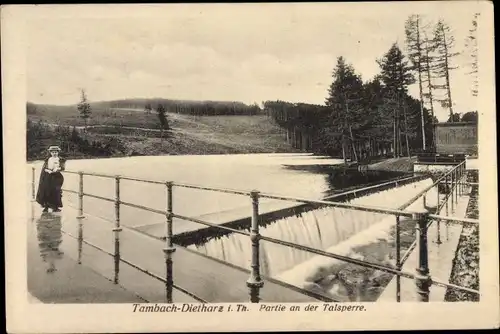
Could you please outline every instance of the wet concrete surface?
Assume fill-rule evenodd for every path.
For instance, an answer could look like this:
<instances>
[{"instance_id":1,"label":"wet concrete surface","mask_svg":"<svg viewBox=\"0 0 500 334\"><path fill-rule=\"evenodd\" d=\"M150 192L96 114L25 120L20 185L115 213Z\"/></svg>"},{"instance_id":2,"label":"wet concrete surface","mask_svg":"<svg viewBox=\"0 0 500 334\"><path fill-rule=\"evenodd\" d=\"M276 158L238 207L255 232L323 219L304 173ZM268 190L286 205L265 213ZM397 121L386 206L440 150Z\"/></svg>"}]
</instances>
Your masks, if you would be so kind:
<instances>
[{"instance_id":1,"label":"wet concrete surface","mask_svg":"<svg viewBox=\"0 0 500 334\"><path fill-rule=\"evenodd\" d=\"M68 217L68 209L63 209L62 213L47 213L43 214L36 204L30 204L33 219L28 221L27 232L28 241L27 245L28 291L33 298L29 302L58 303L123 303L146 302L166 302L166 291L164 282L150 276L124 263L120 264L119 284L114 284L114 259L109 255L84 243L81 247L80 263L78 263L79 255L79 246L76 237L77 233L71 229L71 217ZM174 289L173 297L176 302L197 302L193 298ZM111 244L112 238L110 233L102 235ZM104 249L111 249L104 244Z\"/></svg>"},{"instance_id":2,"label":"wet concrete surface","mask_svg":"<svg viewBox=\"0 0 500 334\"><path fill-rule=\"evenodd\" d=\"M120 303L143 302L143 300L131 292L126 290L122 287L113 283L84 264L78 264L78 260L72 257L74 252L70 249L72 242L62 232L61 215L50 213L43 213L28 223L28 279L28 290L33 297L44 303Z\"/></svg>"},{"instance_id":3,"label":"wet concrete surface","mask_svg":"<svg viewBox=\"0 0 500 334\"><path fill-rule=\"evenodd\" d=\"M32 207L33 220L28 222L28 291L35 297L46 303L99 303L166 302L165 283L142 272L124 263L120 264L119 285L112 284L112 280L115 274L112 256L94 248L83 244L81 254L82 263L78 265L79 247L77 238L79 231L77 211L66 206L61 213L42 214L40 209L35 203ZM178 246L173 257L174 262L173 277L174 283L208 302L245 302L249 300L249 293L246 282L249 277L249 271L232 267ZM125 227L120 234L121 257L157 276L165 278L165 261L163 249L165 243ZM113 253L113 224L94 217L89 216L82 220L83 239L102 248L109 253ZM296 302L317 301L317 299L292 288L267 280L260 294L263 301L278 302ZM174 288L173 293L173 302L200 302L192 297Z\"/></svg>"}]
</instances>

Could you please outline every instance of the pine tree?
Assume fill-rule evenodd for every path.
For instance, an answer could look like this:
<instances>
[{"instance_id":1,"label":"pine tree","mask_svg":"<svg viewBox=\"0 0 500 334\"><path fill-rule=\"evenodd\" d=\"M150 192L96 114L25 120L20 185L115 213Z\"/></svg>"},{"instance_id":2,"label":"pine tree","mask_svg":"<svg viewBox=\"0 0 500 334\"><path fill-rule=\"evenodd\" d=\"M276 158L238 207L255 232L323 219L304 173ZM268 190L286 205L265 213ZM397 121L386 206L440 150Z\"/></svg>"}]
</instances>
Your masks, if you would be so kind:
<instances>
[{"instance_id":1,"label":"pine tree","mask_svg":"<svg viewBox=\"0 0 500 334\"><path fill-rule=\"evenodd\" d=\"M325 102L327 106L331 110L330 121L332 132L341 134L341 143L344 162L347 162L346 152L348 143L350 140L351 147L355 160L358 160L358 155L356 151L354 133L362 124L363 118L361 114L362 108L362 104L363 84L360 76L356 74L353 67L345 62L345 60L342 56L337 58L337 65L333 72L333 80L328 92L329 94Z\"/></svg>"},{"instance_id":2,"label":"pine tree","mask_svg":"<svg viewBox=\"0 0 500 334\"><path fill-rule=\"evenodd\" d=\"M92 112L90 105L88 101L86 93L84 89L82 89L81 92L81 99L78 105L77 104L77 109L79 113L79 116L84 120L85 124L85 132L87 132L87 128L88 120L91 116Z\"/></svg>"},{"instance_id":3,"label":"pine tree","mask_svg":"<svg viewBox=\"0 0 500 334\"><path fill-rule=\"evenodd\" d=\"M408 86L415 82L415 78L411 72L411 68L405 58L398 45L394 43L386 54L381 59L377 61L381 69L381 73L380 77L385 87L385 96L389 103L394 105L393 119L394 141L394 155L398 156L402 153L401 132L401 111L403 114L403 119L405 131L405 137L407 152L409 155L409 148L407 119L406 108L404 97L407 93Z\"/></svg>"},{"instance_id":4,"label":"pine tree","mask_svg":"<svg viewBox=\"0 0 500 334\"><path fill-rule=\"evenodd\" d=\"M439 100L444 108L449 108L450 119L454 119L453 105L450 82L450 71L457 68L452 66L451 63L452 58L460 53L452 52L455 45L455 41L451 29L443 20L439 20L435 28L434 37L434 42L436 55L435 64L433 68L435 77L440 79L444 79L445 83L443 84L433 86L437 89L445 90L445 97Z\"/></svg>"},{"instance_id":5,"label":"pine tree","mask_svg":"<svg viewBox=\"0 0 500 334\"><path fill-rule=\"evenodd\" d=\"M433 120L435 119L434 112L434 102L432 74L432 67L434 63L434 59L433 55L434 45L433 41L429 38L427 33L424 28L423 35L424 33L424 39L423 50L424 50L422 62L424 66L424 72L425 76L423 81L427 84L427 92L423 94L424 98L425 98L429 101L429 105L431 114L431 119ZM432 121L436 124L437 122Z\"/></svg>"},{"instance_id":6,"label":"pine tree","mask_svg":"<svg viewBox=\"0 0 500 334\"><path fill-rule=\"evenodd\" d=\"M164 130L168 130L169 128L168 120L166 115L166 111L163 105L161 104L159 104L157 108L157 114L159 119L160 125L161 137L161 141L163 141L163 134Z\"/></svg>"},{"instance_id":7,"label":"pine tree","mask_svg":"<svg viewBox=\"0 0 500 334\"><path fill-rule=\"evenodd\" d=\"M148 103L146 104L144 109L146 114L150 114L152 111L152 107L150 103Z\"/></svg>"},{"instance_id":8,"label":"pine tree","mask_svg":"<svg viewBox=\"0 0 500 334\"><path fill-rule=\"evenodd\" d=\"M417 73L418 77L421 118L422 140L422 146L423 150L426 150L425 126L424 121L423 82L422 76L424 71L424 66L422 61L424 52L423 47L424 43L421 32L421 19L420 15L411 15L407 20L405 24L406 40L406 44L408 52L408 57L412 63L414 69Z\"/></svg>"},{"instance_id":9,"label":"pine tree","mask_svg":"<svg viewBox=\"0 0 500 334\"><path fill-rule=\"evenodd\" d=\"M461 121L464 122L477 122L478 118L477 112L476 111L472 111L470 112L466 112L466 113L462 115Z\"/></svg>"},{"instance_id":10,"label":"pine tree","mask_svg":"<svg viewBox=\"0 0 500 334\"><path fill-rule=\"evenodd\" d=\"M390 102L385 95L384 88L380 76L376 76L371 80L364 84L364 94L365 108L367 113L366 117L369 121L364 130L364 134L370 139L370 146L374 140L379 146L378 148L372 146L372 152L378 152L378 149L381 142L385 148L385 144L392 142L392 137L391 133L393 129L391 125L393 118L393 106L388 105Z\"/></svg>"},{"instance_id":11,"label":"pine tree","mask_svg":"<svg viewBox=\"0 0 500 334\"><path fill-rule=\"evenodd\" d=\"M473 97L477 97L478 91L478 51L477 32L477 28L478 20L480 13L475 13L472 22L472 28L469 30L469 34L466 38L465 47L467 51L470 61L468 64L470 67L470 71L469 73L472 77L472 82L471 93Z\"/></svg>"}]
</instances>

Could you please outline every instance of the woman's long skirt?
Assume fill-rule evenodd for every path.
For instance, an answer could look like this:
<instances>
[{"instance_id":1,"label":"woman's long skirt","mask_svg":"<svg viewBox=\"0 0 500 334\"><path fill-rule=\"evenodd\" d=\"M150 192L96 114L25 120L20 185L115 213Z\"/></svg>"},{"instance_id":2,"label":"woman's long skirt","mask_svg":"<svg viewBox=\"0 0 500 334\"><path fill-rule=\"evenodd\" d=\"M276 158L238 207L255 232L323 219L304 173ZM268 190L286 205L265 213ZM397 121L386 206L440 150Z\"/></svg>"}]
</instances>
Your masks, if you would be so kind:
<instances>
[{"instance_id":1,"label":"woman's long skirt","mask_svg":"<svg viewBox=\"0 0 500 334\"><path fill-rule=\"evenodd\" d=\"M43 207L47 207L55 209L63 207L62 200L62 186L64 182L64 176L60 173L50 173L52 174L45 173L44 177L41 178L40 181L36 201Z\"/></svg>"}]
</instances>

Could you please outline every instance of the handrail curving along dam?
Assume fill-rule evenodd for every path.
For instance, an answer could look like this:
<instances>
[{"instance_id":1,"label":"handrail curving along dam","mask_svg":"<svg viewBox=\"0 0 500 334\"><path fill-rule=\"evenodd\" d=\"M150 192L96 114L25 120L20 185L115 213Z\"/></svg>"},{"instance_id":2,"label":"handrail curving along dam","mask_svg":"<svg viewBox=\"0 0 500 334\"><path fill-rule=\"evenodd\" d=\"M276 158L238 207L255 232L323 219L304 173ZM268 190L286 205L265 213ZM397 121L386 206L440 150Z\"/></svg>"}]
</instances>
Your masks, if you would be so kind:
<instances>
[{"instance_id":1,"label":"handrail curving along dam","mask_svg":"<svg viewBox=\"0 0 500 334\"><path fill-rule=\"evenodd\" d=\"M75 236L68 233L70 237L77 239L79 244L79 260L81 256L81 245L86 244L113 257L114 273L114 283L119 284L120 263L124 263L164 283L167 303L173 303L172 292L174 288L201 302L208 301L173 282L173 257L176 249L173 232L173 218L196 223L247 237L251 246L250 274L246 284L249 289L249 300L253 303L258 303L261 299L260 293L266 280L261 271L260 241L264 241L294 249L391 274L396 276L396 301L401 302L400 289L401 277L414 280L419 302L429 302L430 285L453 288L479 295L479 291L450 284L441 279L431 278L429 269L427 231L433 222L437 222L438 234L440 221L452 224L478 224L479 220L439 215L440 210L451 201L451 205L458 202L458 197L464 190L466 185L474 185L466 182L465 160L438 177L435 181L398 208L394 209L326 200L314 200L274 194L262 193L257 190L247 191L209 187L166 181L67 170L63 173L79 175L79 190L63 189L63 191L78 194L78 207L79 235ZM289 201L305 204L346 209L395 216L396 227L396 266L388 266L335 253L300 244L262 235L259 230L259 202L260 198ZM135 263L124 258L120 251L120 232L131 227L121 226L120 213L121 205L160 214L165 216L165 242L163 250L165 257L165 277L153 273ZM173 192L175 188L188 188L216 192L221 192L250 198L252 211L250 232L240 230L175 213L173 203ZM110 252L83 239L81 231L83 227L82 221L85 217L83 202L84 196L114 203L115 211L114 227L112 229L114 236L114 251ZM165 210L160 210L124 201L120 199L121 180L126 180L163 185L165 189ZM115 179L115 197L110 198L84 192L84 175L111 179ZM404 254L401 254L401 233L400 228L401 218L415 222L416 238ZM411 205L421 198L425 198L428 191L435 188L437 192L436 206L431 208L434 213L423 210L407 210ZM418 267L415 272L402 271L402 267L414 249L418 249ZM35 200L35 167L32 167L32 200ZM441 200L439 196L439 186L446 188L445 198ZM328 300L327 298L310 293L317 299ZM280 283L286 287L287 283Z\"/></svg>"}]
</instances>

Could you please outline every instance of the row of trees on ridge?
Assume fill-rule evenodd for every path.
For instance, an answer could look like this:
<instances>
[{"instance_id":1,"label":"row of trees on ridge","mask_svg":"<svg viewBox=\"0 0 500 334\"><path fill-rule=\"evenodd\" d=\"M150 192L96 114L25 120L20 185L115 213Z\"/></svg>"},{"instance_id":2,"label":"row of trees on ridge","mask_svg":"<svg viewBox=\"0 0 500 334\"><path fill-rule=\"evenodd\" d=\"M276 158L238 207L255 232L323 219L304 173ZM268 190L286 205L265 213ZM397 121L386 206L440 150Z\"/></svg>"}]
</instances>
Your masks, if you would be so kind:
<instances>
[{"instance_id":1,"label":"row of trees on ridge","mask_svg":"<svg viewBox=\"0 0 500 334\"><path fill-rule=\"evenodd\" d=\"M419 15L410 15L405 24L407 56L395 42L386 53L377 62L380 68L380 73L365 83L343 56L338 57L336 66L333 72L333 81L329 88L325 106L319 106L289 103L282 101L264 101L264 108L277 122L295 137L295 133L299 131L299 137L307 137L306 142L314 142L314 151L349 157L356 160L363 156L391 152L395 156L410 156L411 152L431 149L433 142L433 123L438 121L435 115L435 103L440 103L442 107L449 110L448 122L460 121L460 114L454 112L450 80L450 72L456 68L453 64L453 59L458 53L454 51L455 41L450 27L441 19L433 27ZM473 96L477 96L477 27L478 13L473 19L469 35L466 42L466 50L469 54L471 73L474 82L471 92ZM418 99L412 97L408 92L408 87L416 83L420 89ZM477 121L477 110L464 114L463 119Z\"/></svg>"}]
</instances>

